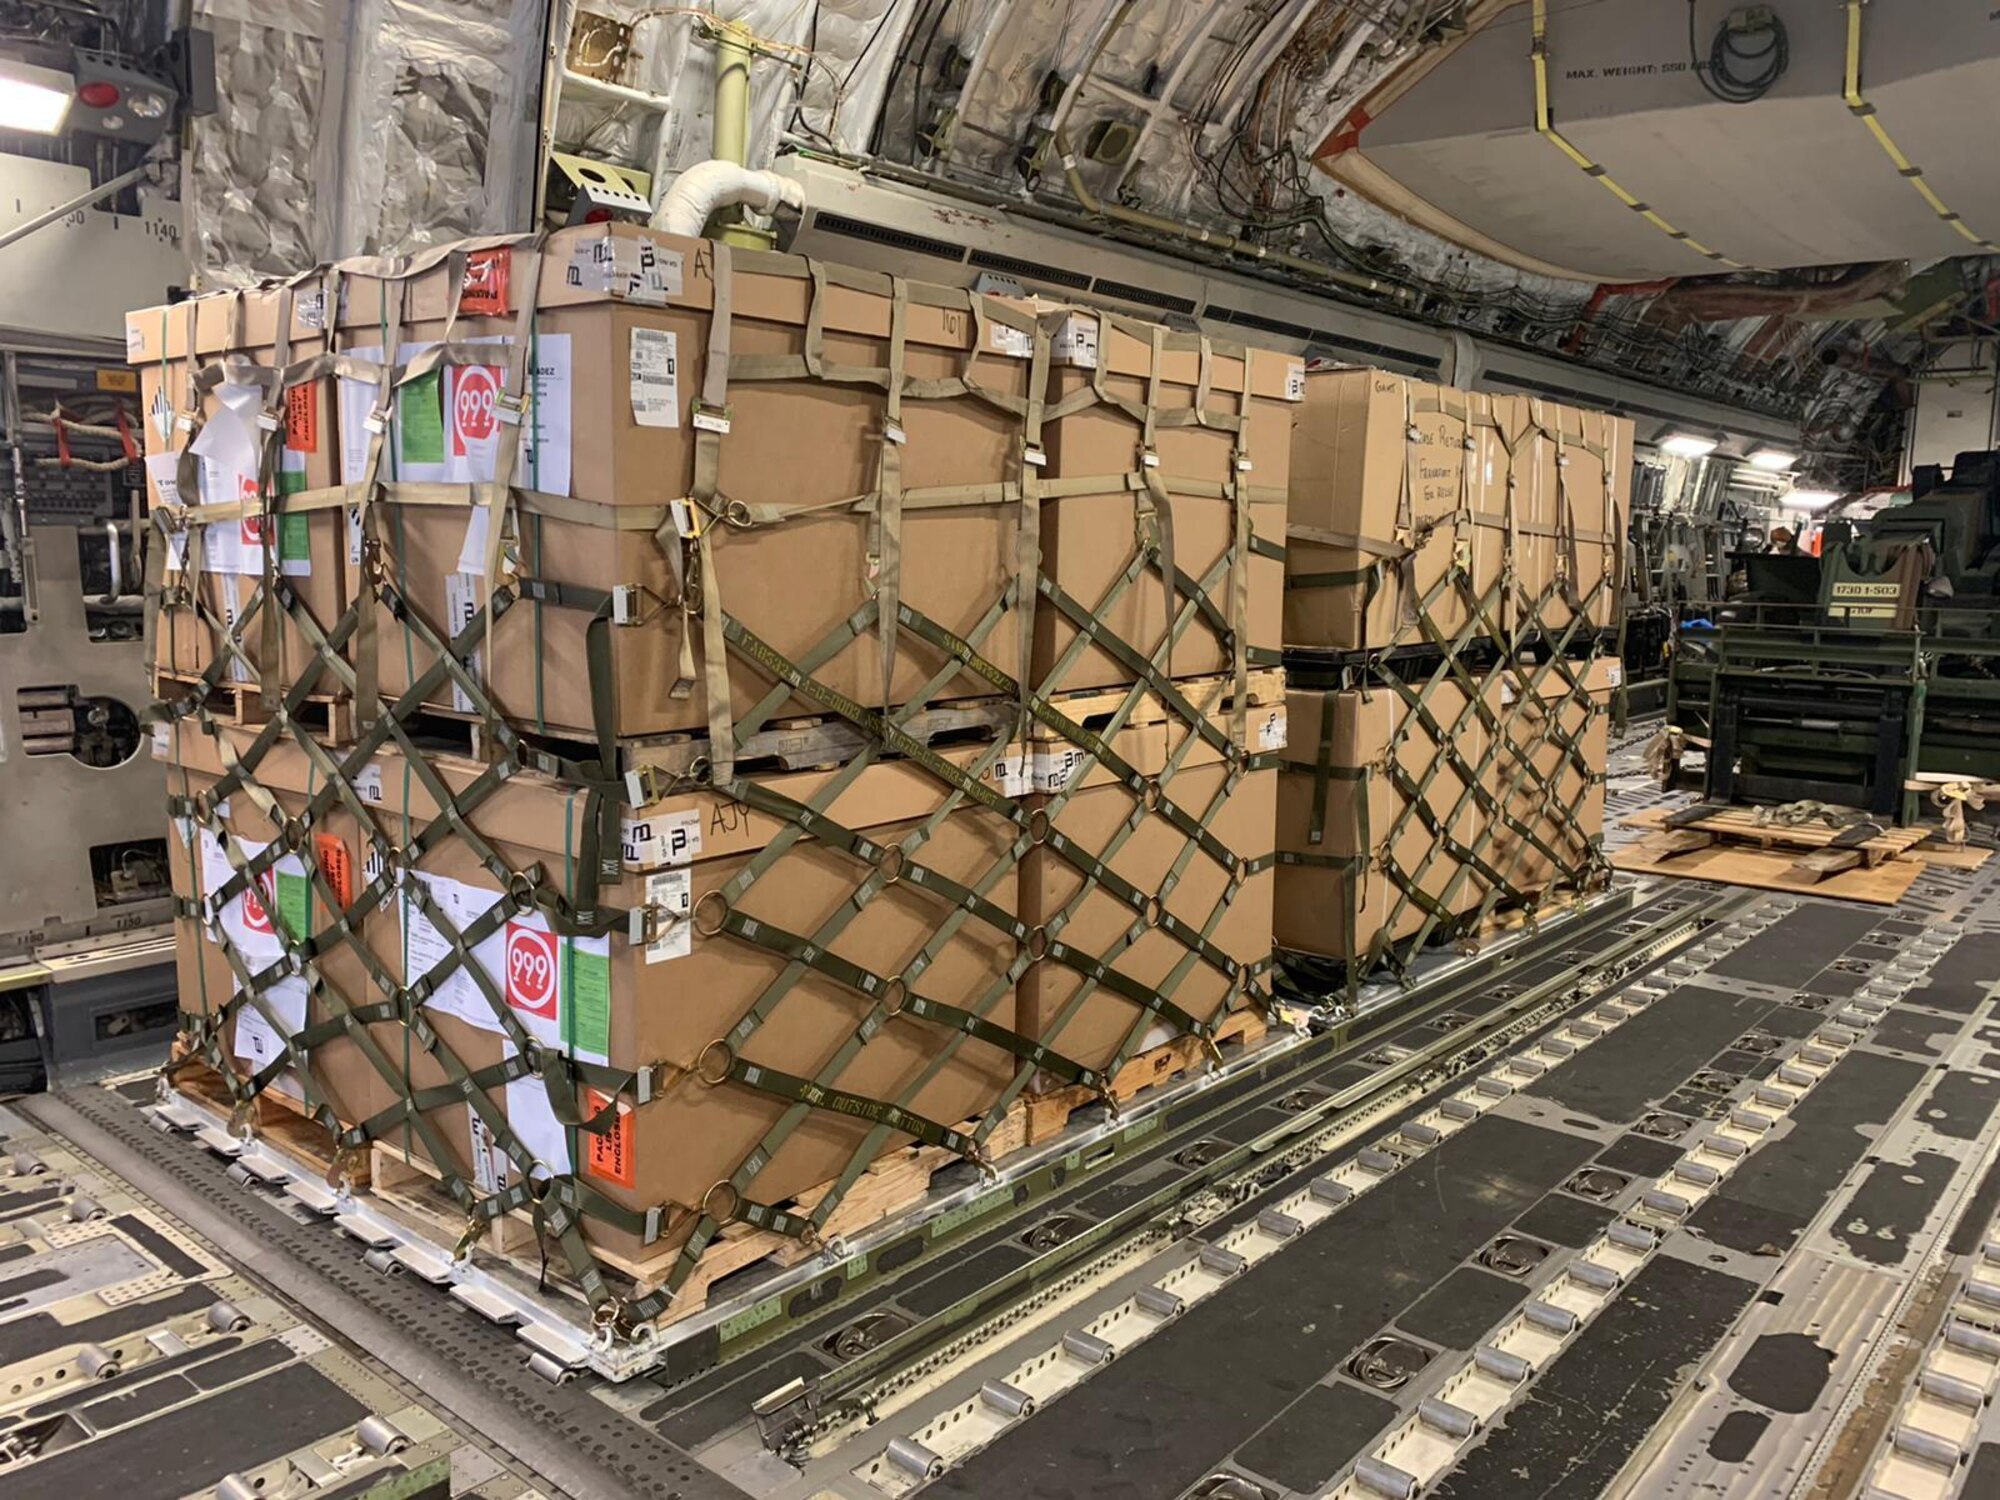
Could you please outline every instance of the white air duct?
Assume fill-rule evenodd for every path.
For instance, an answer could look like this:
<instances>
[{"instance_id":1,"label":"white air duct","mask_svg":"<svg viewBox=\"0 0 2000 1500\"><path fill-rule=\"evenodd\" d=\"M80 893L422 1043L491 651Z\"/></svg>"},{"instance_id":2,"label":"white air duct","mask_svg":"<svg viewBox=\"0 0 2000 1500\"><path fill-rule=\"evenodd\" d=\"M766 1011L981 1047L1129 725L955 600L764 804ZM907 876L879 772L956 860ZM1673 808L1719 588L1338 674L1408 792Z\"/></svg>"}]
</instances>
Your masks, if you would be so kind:
<instances>
[{"instance_id":1,"label":"white air duct","mask_svg":"<svg viewBox=\"0 0 2000 1500\"><path fill-rule=\"evenodd\" d=\"M690 167L677 178L656 209L650 221L652 227L680 236L699 237L711 216L721 208L739 206L761 213L771 213L782 205L804 209L804 193L798 182L769 171L753 170L725 160L707 160Z\"/></svg>"}]
</instances>

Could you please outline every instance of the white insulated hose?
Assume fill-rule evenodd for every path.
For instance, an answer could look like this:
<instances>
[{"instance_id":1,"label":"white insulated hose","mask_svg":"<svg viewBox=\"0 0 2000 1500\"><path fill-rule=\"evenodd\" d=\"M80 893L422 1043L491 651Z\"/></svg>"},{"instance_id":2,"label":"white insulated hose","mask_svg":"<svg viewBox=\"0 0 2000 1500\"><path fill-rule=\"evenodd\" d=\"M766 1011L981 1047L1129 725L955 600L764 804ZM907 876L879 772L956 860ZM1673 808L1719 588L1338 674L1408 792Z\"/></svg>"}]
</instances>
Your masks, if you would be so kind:
<instances>
[{"instance_id":1,"label":"white insulated hose","mask_svg":"<svg viewBox=\"0 0 2000 1500\"><path fill-rule=\"evenodd\" d=\"M719 209L738 205L762 213L774 212L781 205L804 209L804 192L797 182L770 171L749 169L729 161L713 159L694 164L679 175L651 217L650 227L680 236L699 237L711 216Z\"/></svg>"}]
</instances>

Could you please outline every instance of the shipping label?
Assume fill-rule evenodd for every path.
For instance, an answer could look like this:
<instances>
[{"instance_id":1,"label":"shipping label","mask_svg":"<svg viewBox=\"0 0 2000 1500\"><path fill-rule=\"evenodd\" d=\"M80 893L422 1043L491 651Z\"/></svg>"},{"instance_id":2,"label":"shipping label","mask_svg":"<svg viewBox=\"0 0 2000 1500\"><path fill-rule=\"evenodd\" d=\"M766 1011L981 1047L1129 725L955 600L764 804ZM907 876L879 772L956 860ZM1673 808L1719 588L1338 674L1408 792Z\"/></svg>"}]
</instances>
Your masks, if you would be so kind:
<instances>
[{"instance_id":1,"label":"shipping label","mask_svg":"<svg viewBox=\"0 0 2000 1500\"><path fill-rule=\"evenodd\" d=\"M1288 741L1287 711L1282 705L1255 713L1253 719L1255 741L1258 751L1274 751L1286 748Z\"/></svg>"},{"instance_id":2,"label":"shipping label","mask_svg":"<svg viewBox=\"0 0 2000 1500\"><path fill-rule=\"evenodd\" d=\"M692 883L690 870L681 869L665 871L648 876L646 884L646 901L656 909L659 925L657 937L646 948L646 962L651 964L689 956L692 948Z\"/></svg>"},{"instance_id":3,"label":"shipping label","mask_svg":"<svg viewBox=\"0 0 2000 1500\"><path fill-rule=\"evenodd\" d=\"M471 252L467 257L459 307L460 313L470 316L501 316L510 312L509 289L511 274L511 247L500 247Z\"/></svg>"},{"instance_id":4,"label":"shipping label","mask_svg":"<svg viewBox=\"0 0 2000 1500\"><path fill-rule=\"evenodd\" d=\"M668 429L678 428L677 336L673 331L636 327L632 329L629 367L629 390L634 422L639 426Z\"/></svg>"},{"instance_id":5,"label":"shipping label","mask_svg":"<svg viewBox=\"0 0 2000 1500\"><path fill-rule=\"evenodd\" d=\"M1052 355L1057 362L1080 368L1093 369L1098 367L1100 327L1099 319L1081 314L1071 314L1053 340Z\"/></svg>"},{"instance_id":6,"label":"shipping label","mask_svg":"<svg viewBox=\"0 0 2000 1500\"><path fill-rule=\"evenodd\" d=\"M622 826L622 858L627 868L641 870L665 866L684 866L700 855L702 848L701 814L699 808L656 812L640 818L625 817Z\"/></svg>"}]
</instances>

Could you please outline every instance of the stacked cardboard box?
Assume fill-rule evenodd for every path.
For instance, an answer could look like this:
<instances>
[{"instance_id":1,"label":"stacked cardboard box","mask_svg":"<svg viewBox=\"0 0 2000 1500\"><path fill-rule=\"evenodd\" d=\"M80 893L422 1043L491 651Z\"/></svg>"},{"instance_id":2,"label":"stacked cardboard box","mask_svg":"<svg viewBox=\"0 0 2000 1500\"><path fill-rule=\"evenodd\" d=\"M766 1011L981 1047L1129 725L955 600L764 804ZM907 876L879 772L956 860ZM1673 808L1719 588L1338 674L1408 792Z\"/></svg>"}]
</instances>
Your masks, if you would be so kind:
<instances>
[{"instance_id":1,"label":"stacked cardboard box","mask_svg":"<svg viewBox=\"0 0 2000 1500\"><path fill-rule=\"evenodd\" d=\"M180 849L182 999L192 1044L251 1090L290 1091L352 1143L394 1148L501 1208L536 1203L548 1229L576 1220L594 1253L644 1267L737 1221L807 1231L781 1208L824 1184L816 1226L869 1161L914 1140L976 1158L1024 1091L1109 1088L1122 1063L1170 1037L1208 1034L1268 985L1273 811L1285 709L1277 660L1284 488L1300 363L1115 317L983 297L609 225L447 251L391 280L362 265L131 317L129 347L146 383L155 510L169 538L156 648ZM311 732L317 701L352 706L351 738Z\"/></svg>"},{"instance_id":2,"label":"stacked cardboard box","mask_svg":"<svg viewBox=\"0 0 2000 1500\"><path fill-rule=\"evenodd\" d=\"M1280 865L1274 938L1281 951L1338 959L1354 976L1435 936L1458 931L1496 907L1533 900L1553 884L1584 884L1599 871L1606 728L1619 669L1615 651L1631 422L1521 397L1462 392L1372 370L1312 373L1299 416L1291 488L1285 634L1294 680L1289 702L1291 737L1278 802Z\"/></svg>"}]
</instances>

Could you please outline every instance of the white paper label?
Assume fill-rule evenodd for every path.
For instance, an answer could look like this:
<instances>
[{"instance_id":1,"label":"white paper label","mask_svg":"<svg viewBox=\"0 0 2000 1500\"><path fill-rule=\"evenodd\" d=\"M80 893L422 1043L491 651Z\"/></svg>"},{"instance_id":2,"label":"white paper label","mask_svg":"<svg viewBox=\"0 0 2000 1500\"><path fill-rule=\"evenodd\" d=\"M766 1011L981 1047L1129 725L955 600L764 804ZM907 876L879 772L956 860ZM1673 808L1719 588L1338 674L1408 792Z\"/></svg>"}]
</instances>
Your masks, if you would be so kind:
<instances>
[{"instance_id":1,"label":"white paper label","mask_svg":"<svg viewBox=\"0 0 2000 1500\"><path fill-rule=\"evenodd\" d=\"M677 337L673 331L636 327L631 332L629 371L630 397L634 421L640 427L678 428Z\"/></svg>"},{"instance_id":2,"label":"white paper label","mask_svg":"<svg viewBox=\"0 0 2000 1500\"><path fill-rule=\"evenodd\" d=\"M572 335L546 333L535 338L530 411L513 439L503 403L509 336L482 337L469 342L495 347L496 365L445 365L435 377L404 386L381 463L380 478L411 483L489 483L496 478L502 441L519 442L514 482L528 489L568 496L572 473ZM374 380L342 377L339 384L342 483L359 484L365 475L372 435L367 422L381 391ZM406 363L435 346L427 342L399 345L398 357ZM360 361L380 362L381 348L359 347L348 352ZM409 402L438 401L438 411L412 409Z\"/></svg>"},{"instance_id":3,"label":"white paper label","mask_svg":"<svg viewBox=\"0 0 2000 1500\"><path fill-rule=\"evenodd\" d=\"M445 579L447 606L447 636L455 638L471 624L480 609L481 584L478 575L460 572L447 575ZM460 712L474 712L477 708L455 675L451 680L453 709ZM475 648L466 659L467 669L476 680L482 675L482 648Z\"/></svg>"},{"instance_id":4,"label":"white paper label","mask_svg":"<svg viewBox=\"0 0 2000 1500\"><path fill-rule=\"evenodd\" d=\"M1263 711L1256 719L1255 734L1257 747L1261 751L1273 751L1285 748L1288 742L1287 710L1283 706Z\"/></svg>"},{"instance_id":5,"label":"white paper label","mask_svg":"<svg viewBox=\"0 0 2000 1500\"><path fill-rule=\"evenodd\" d=\"M646 948L646 961L651 964L689 956L692 945L692 923L691 872L683 869L665 871L648 876L646 882L646 898L649 905L657 908L658 936Z\"/></svg>"},{"instance_id":6,"label":"white paper label","mask_svg":"<svg viewBox=\"0 0 2000 1500\"><path fill-rule=\"evenodd\" d=\"M1080 368L1096 369L1098 362L1099 325L1098 319L1074 313L1066 321L1053 341L1052 354L1056 361Z\"/></svg>"},{"instance_id":7,"label":"white paper label","mask_svg":"<svg viewBox=\"0 0 2000 1500\"><path fill-rule=\"evenodd\" d=\"M1302 362L1295 362L1287 365L1285 381L1285 400L1295 402L1302 401L1305 395L1306 381L1305 367Z\"/></svg>"},{"instance_id":8,"label":"white paper label","mask_svg":"<svg viewBox=\"0 0 2000 1500\"><path fill-rule=\"evenodd\" d=\"M1028 795L1030 788L1029 759L1025 754L1010 752L1004 754L995 761L989 773L1002 796L1016 798Z\"/></svg>"},{"instance_id":9,"label":"white paper label","mask_svg":"<svg viewBox=\"0 0 2000 1500\"><path fill-rule=\"evenodd\" d=\"M297 298L294 307L295 321L298 326L310 330L323 331L326 326L326 292L322 289Z\"/></svg>"},{"instance_id":10,"label":"white paper label","mask_svg":"<svg viewBox=\"0 0 2000 1500\"><path fill-rule=\"evenodd\" d=\"M1088 753L1080 747L1066 743L1038 745L1033 754L1031 791L1051 795L1063 791L1088 758Z\"/></svg>"},{"instance_id":11,"label":"white paper label","mask_svg":"<svg viewBox=\"0 0 2000 1500\"><path fill-rule=\"evenodd\" d=\"M1607 686L1613 689L1622 686L1624 680L1622 666L1622 662L1608 662L1605 669L1605 675Z\"/></svg>"},{"instance_id":12,"label":"white paper label","mask_svg":"<svg viewBox=\"0 0 2000 1500\"><path fill-rule=\"evenodd\" d=\"M1503 680L1499 686L1500 700L1503 705L1511 705L1516 701L1517 693L1511 682Z\"/></svg>"},{"instance_id":13,"label":"white paper label","mask_svg":"<svg viewBox=\"0 0 2000 1500\"><path fill-rule=\"evenodd\" d=\"M348 562L351 567L360 568L363 556L363 535L361 511L359 505L346 508L348 545Z\"/></svg>"},{"instance_id":14,"label":"white paper label","mask_svg":"<svg viewBox=\"0 0 2000 1500\"><path fill-rule=\"evenodd\" d=\"M683 292L684 262L680 252L662 249L646 236L623 237L608 233L580 242L573 248L567 280L571 288L607 294L645 305L663 305Z\"/></svg>"},{"instance_id":15,"label":"white paper label","mask_svg":"<svg viewBox=\"0 0 2000 1500\"><path fill-rule=\"evenodd\" d=\"M370 807L378 807L384 804L384 792L383 769L379 761L370 761L350 781L350 785L359 800Z\"/></svg>"},{"instance_id":16,"label":"white paper label","mask_svg":"<svg viewBox=\"0 0 2000 1500\"><path fill-rule=\"evenodd\" d=\"M483 1194L494 1194L505 1191L513 1182L513 1163L496 1142L477 1110L468 1109L468 1138L474 1185Z\"/></svg>"},{"instance_id":17,"label":"white paper label","mask_svg":"<svg viewBox=\"0 0 2000 1500\"><path fill-rule=\"evenodd\" d=\"M994 351L1009 357L1020 358L1031 358L1033 353L1033 337L1030 332L997 322L989 323L991 347Z\"/></svg>"},{"instance_id":18,"label":"white paper label","mask_svg":"<svg viewBox=\"0 0 2000 1500\"><path fill-rule=\"evenodd\" d=\"M308 990L304 979L295 977L282 980L266 988L259 997L275 1016L284 1033L277 1031L252 1002L246 999L236 1012L233 1055L259 1071L285 1056L285 1039L304 1030L307 1014ZM289 1069L276 1080L276 1085L296 1098L303 1092Z\"/></svg>"},{"instance_id":19,"label":"white paper label","mask_svg":"<svg viewBox=\"0 0 2000 1500\"><path fill-rule=\"evenodd\" d=\"M588 956L609 963L608 938L561 939L538 911L513 915L471 950L471 962L480 968L523 1029L543 1045L565 1046L574 960ZM425 1005L483 1031L504 1031L493 1005L467 965L460 964L441 980ZM444 918L461 934L505 897L498 891L416 871L413 876L426 890ZM401 895L408 979L412 982L437 969L452 953L449 943L412 894ZM606 1060L602 1052L578 1047L574 1054L594 1061Z\"/></svg>"},{"instance_id":20,"label":"white paper label","mask_svg":"<svg viewBox=\"0 0 2000 1500\"><path fill-rule=\"evenodd\" d=\"M632 869L685 866L701 853L701 814L697 808L623 819L621 840L624 865Z\"/></svg>"},{"instance_id":21,"label":"white paper label","mask_svg":"<svg viewBox=\"0 0 2000 1500\"><path fill-rule=\"evenodd\" d=\"M142 357L145 345L144 335L141 329L133 323L128 322L125 333L126 354L128 361L136 361Z\"/></svg>"},{"instance_id":22,"label":"white paper label","mask_svg":"<svg viewBox=\"0 0 2000 1500\"><path fill-rule=\"evenodd\" d=\"M549 1100L547 1087L538 1076L509 1080L504 1091L507 1126L537 1165L531 1174L539 1178L543 1170L556 1175L570 1175L573 1171L567 1131L556 1118Z\"/></svg>"},{"instance_id":23,"label":"white paper label","mask_svg":"<svg viewBox=\"0 0 2000 1500\"><path fill-rule=\"evenodd\" d=\"M152 726L151 735L152 755L159 760L169 758L171 743L171 732L168 724L161 722Z\"/></svg>"},{"instance_id":24,"label":"white paper label","mask_svg":"<svg viewBox=\"0 0 2000 1500\"><path fill-rule=\"evenodd\" d=\"M150 419L161 441L165 442L170 438L174 425L174 416L171 405L163 388L156 392L148 409Z\"/></svg>"}]
</instances>

